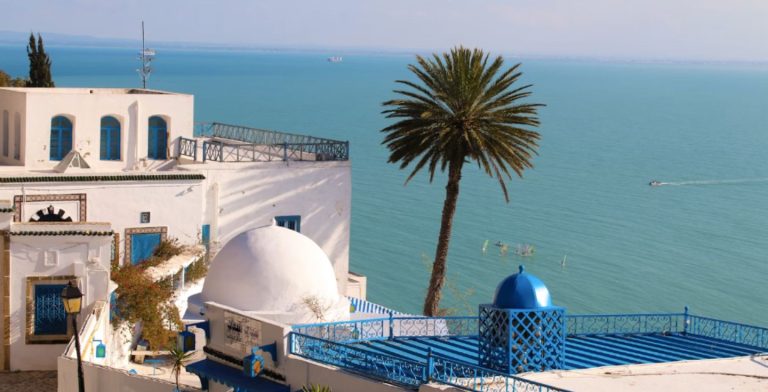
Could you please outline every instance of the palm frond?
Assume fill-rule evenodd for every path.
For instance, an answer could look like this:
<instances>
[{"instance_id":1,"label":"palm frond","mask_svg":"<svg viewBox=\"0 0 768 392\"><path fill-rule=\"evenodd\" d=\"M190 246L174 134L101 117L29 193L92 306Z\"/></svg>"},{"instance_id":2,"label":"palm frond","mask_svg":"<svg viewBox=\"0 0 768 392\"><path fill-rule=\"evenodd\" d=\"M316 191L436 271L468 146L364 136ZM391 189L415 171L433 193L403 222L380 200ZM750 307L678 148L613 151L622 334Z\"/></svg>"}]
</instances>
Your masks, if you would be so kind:
<instances>
[{"instance_id":1,"label":"palm frond","mask_svg":"<svg viewBox=\"0 0 768 392\"><path fill-rule=\"evenodd\" d=\"M416 56L416 63L408 66L416 80L399 80L395 82L404 88L393 90L398 98L384 102L383 115L397 121L381 130L385 135L382 143L390 150L389 163L398 163L401 169L412 167L406 183L423 170L427 170L431 182L437 170L444 171L453 162L474 161L482 171L498 180L505 198L509 201L506 182L515 175L522 177L524 170L534 167L531 160L537 154L539 135L534 129L540 125L538 110L543 104L522 102L531 96L530 84L516 86L522 76L519 63L504 69L504 60L500 57L492 58L479 49L469 49L459 46L442 55L434 54L428 57Z\"/></svg>"}]
</instances>

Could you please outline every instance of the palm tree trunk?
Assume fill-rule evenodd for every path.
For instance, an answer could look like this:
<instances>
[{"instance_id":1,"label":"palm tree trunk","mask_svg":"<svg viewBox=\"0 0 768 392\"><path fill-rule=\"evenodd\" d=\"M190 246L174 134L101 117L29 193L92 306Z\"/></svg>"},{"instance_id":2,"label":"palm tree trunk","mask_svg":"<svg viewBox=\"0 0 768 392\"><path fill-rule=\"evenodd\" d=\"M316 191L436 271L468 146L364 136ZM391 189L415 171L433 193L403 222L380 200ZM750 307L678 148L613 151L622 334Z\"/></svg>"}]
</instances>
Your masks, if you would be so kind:
<instances>
[{"instance_id":1,"label":"palm tree trunk","mask_svg":"<svg viewBox=\"0 0 768 392\"><path fill-rule=\"evenodd\" d=\"M427 316L437 316L446 274L446 266L449 244L452 228L452 223L456 208L459 192L459 186L461 178L461 172L463 164L463 160L449 164L448 181L446 188L446 196L443 208L441 224L436 251L435 258L433 263L429 287L426 295L423 312Z\"/></svg>"}]
</instances>

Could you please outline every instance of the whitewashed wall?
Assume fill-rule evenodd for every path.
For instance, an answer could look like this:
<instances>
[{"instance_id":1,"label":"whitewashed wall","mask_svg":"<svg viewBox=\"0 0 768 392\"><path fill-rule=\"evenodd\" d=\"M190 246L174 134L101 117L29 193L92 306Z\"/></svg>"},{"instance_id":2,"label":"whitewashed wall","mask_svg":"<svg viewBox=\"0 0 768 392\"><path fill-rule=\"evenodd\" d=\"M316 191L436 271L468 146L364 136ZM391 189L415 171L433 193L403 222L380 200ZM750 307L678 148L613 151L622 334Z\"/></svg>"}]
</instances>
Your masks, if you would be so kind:
<instances>
[{"instance_id":1,"label":"whitewashed wall","mask_svg":"<svg viewBox=\"0 0 768 392\"><path fill-rule=\"evenodd\" d=\"M205 223L211 224L212 236L221 246L236 235L250 229L270 224L274 216L301 215L301 233L315 241L328 256L334 266L340 293L346 294L349 251L351 205L351 162L278 162L236 163L214 163L183 165L182 169L198 171L206 175L205 187L206 201L204 209Z\"/></svg>"},{"instance_id":2,"label":"whitewashed wall","mask_svg":"<svg viewBox=\"0 0 768 392\"><path fill-rule=\"evenodd\" d=\"M62 353L67 344L26 344L27 301L27 277L54 276L76 276L80 281L85 295L82 314L87 314L94 302L108 297L110 241L112 237L88 236L11 236L10 247L10 326L10 362L11 370L50 370L56 368L56 357ZM57 256L55 265L45 265L45 251L54 251ZM14 230L24 230L27 225L18 225ZM69 224L65 230L80 229ZM108 229L108 225L99 225L98 230ZM38 229L47 229L38 225ZM98 260L91 264L89 260Z\"/></svg>"},{"instance_id":3,"label":"whitewashed wall","mask_svg":"<svg viewBox=\"0 0 768 392\"><path fill-rule=\"evenodd\" d=\"M161 165L162 161L147 160L148 117L158 115L165 119L168 125L170 158L176 150L179 136L192 137L194 124L194 99L192 95L170 93L128 94L126 89L49 88L0 88L0 120L4 109L22 114L22 160L16 161L0 157L0 164L23 164L28 168L51 168L59 162L49 160L49 152L51 119L59 114L67 117L73 122L73 149L79 151L93 168L101 170L151 169ZM116 117L121 124L121 161L100 161L99 156L101 118L108 115Z\"/></svg>"},{"instance_id":4,"label":"whitewashed wall","mask_svg":"<svg viewBox=\"0 0 768 392\"><path fill-rule=\"evenodd\" d=\"M120 234L120 254L122 258L125 254L125 228L157 227L162 226L168 227L168 236L177 238L183 243L190 244L199 243L202 217L201 211L203 204L203 189L201 180L175 180L173 181L150 181L90 183L86 182L78 183L24 184L24 191L27 196L38 195L52 195L85 193L87 198L87 222L110 222L114 231ZM52 205L56 208L62 208L76 221L78 215L71 202L42 201L25 205L24 212L27 222L31 215L44 206ZM23 194L21 184L0 184L0 200L13 200L14 196ZM145 224L140 223L140 212L150 211L151 221Z\"/></svg>"},{"instance_id":5,"label":"whitewashed wall","mask_svg":"<svg viewBox=\"0 0 768 392\"><path fill-rule=\"evenodd\" d=\"M20 91L14 91L6 89L0 89L0 164L5 165L15 165L13 166L23 165L24 159L24 149L23 130L25 126L25 119L26 103L25 94ZM9 136L9 152L7 156L2 153L3 112L8 111L9 120L8 128ZM18 154L20 159L15 159L16 134L15 129L17 120L19 122L19 126L22 130L22 136L19 142L20 150Z\"/></svg>"}]
</instances>

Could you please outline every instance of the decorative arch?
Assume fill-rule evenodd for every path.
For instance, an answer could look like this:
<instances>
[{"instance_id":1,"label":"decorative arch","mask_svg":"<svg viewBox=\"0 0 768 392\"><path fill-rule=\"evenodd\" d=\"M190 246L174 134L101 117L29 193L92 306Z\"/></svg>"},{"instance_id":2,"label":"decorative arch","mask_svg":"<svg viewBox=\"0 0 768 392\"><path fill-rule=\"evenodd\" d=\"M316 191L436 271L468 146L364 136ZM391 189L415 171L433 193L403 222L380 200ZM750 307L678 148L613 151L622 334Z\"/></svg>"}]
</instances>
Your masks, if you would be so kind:
<instances>
[{"instance_id":1,"label":"decorative arch","mask_svg":"<svg viewBox=\"0 0 768 392\"><path fill-rule=\"evenodd\" d=\"M149 118L148 135L148 158L152 159L163 160L167 159L167 148L168 132L166 120L160 116L153 116Z\"/></svg>"},{"instance_id":2,"label":"decorative arch","mask_svg":"<svg viewBox=\"0 0 768 392\"><path fill-rule=\"evenodd\" d=\"M68 216L66 212L62 209L56 209L54 206L50 205L48 207L40 210L34 215L30 218L30 222L73 222L72 218Z\"/></svg>"},{"instance_id":3,"label":"decorative arch","mask_svg":"<svg viewBox=\"0 0 768 392\"><path fill-rule=\"evenodd\" d=\"M112 116L105 116L101 118L100 131L100 160L120 160L121 152L121 125L118 119Z\"/></svg>"},{"instance_id":4,"label":"decorative arch","mask_svg":"<svg viewBox=\"0 0 768 392\"><path fill-rule=\"evenodd\" d=\"M62 115L52 117L51 124L50 147L50 160L59 161L63 159L72 149L73 129L72 121L68 118Z\"/></svg>"}]
</instances>

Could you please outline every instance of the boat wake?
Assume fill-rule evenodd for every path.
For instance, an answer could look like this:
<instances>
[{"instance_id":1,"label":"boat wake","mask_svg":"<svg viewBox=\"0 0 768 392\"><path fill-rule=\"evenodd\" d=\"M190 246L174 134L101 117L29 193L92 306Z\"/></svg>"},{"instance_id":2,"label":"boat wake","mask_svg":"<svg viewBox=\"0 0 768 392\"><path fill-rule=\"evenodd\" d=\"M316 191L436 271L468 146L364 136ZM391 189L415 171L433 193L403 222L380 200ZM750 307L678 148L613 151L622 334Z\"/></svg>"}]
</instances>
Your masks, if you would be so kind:
<instances>
[{"instance_id":1,"label":"boat wake","mask_svg":"<svg viewBox=\"0 0 768 392\"><path fill-rule=\"evenodd\" d=\"M663 181L652 181L649 185L654 187L663 186L693 186L716 185L733 185L742 184L759 183L768 182L768 178L755 178L751 179L741 179L719 180L705 180L683 181L661 182Z\"/></svg>"}]
</instances>

